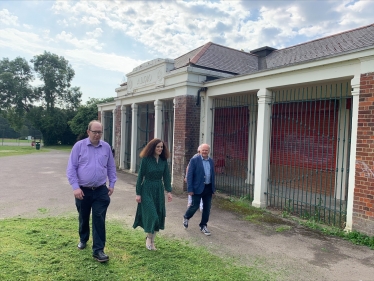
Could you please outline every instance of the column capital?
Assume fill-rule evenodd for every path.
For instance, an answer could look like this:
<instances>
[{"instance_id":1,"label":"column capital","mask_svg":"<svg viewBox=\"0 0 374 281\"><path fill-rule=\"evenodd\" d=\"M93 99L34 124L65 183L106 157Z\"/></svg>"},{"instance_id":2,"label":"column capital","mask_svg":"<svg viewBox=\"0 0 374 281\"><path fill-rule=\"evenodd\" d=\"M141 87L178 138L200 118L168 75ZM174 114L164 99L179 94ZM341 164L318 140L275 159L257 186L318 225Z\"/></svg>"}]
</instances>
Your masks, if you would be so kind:
<instances>
[{"instance_id":1,"label":"column capital","mask_svg":"<svg viewBox=\"0 0 374 281\"><path fill-rule=\"evenodd\" d=\"M157 100L154 101L154 104L155 108L163 106L162 105L162 101L161 101L157 99Z\"/></svg>"},{"instance_id":2,"label":"column capital","mask_svg":"<svg viewBox=\"0 0 374 281\"><path fill-rule=\"evenodd\" d=\"M131 103L131 108L134 110L138 110L138 104L134 103L132 105Z\"/></svg>"},{"instance_id":3,"label":"column capital","mask_svg":"<svg viewBox=\"0 0 374 281\"><path fill-rule=\"evenodd\" d=\"M272 91L265 88L261 89L259 89L258 93L257 91L258 103L270 103L272 99Z\"/></svg>"},{"instance_id":4,"label":"column capital","mask_svg":"<svg viewBox=\"0 0 374 281\"><path fill-rule=\"evenodd\" d=\"M351 84L351 92L352 96L359 96L360 92L360 80L357 81L356 77L352 79Z\"/></svg>"}]
</instances>

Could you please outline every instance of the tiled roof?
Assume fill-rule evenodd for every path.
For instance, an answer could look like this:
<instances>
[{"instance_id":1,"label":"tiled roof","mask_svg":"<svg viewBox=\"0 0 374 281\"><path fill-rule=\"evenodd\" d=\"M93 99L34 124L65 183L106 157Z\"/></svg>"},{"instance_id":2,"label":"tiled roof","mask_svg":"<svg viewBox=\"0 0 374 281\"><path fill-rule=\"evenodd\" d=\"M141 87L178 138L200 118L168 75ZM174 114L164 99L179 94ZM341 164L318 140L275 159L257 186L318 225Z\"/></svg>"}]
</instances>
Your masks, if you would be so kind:
<instances>
[{"instance_id":1,"label":"tiled roof","mask_svg":"<svg viewBox=\"0 0 374 281\"><path fill-rule=\"evenodd\" d=\"M187 53L179 57L174 60L174 65L175 69L176 69L189 65L191 59L192 59L197 55L200 53L200 52L204 47L205 46L209 44L209 43L207 44L202 46Z\"/></svg>"},{"instance_id":2,"label":"tiled roof","mask_svg":"<svg viewBox=\"0 0 374 281\"><path fill-rule=\"evenodd\" d=\"M326 37L286 48L273 51L265 57L260 57L254 54L230 48L210 42L175 59L174 64L175 69L190 65L219 71L234 74L242 74L255 72L261 70L286 66L298 63L334 56L345 53L367 48L374 47L374 24L373 24Z\"/></svg>"},{"instance_id":3,"label":"tiled roof","mask_svg":"<svg viewBox=\"0 0 374 281\"><path fill-rule=\"evenodd\" d=\"M257 71L258 67L258 58L251 54L209 42L206 44L176 59L175 60L175 69L188 65L193 65L209 69L235 74L242 74Z\"/></svg>"},{"instance_id":4,"label":"tiled roof","mask_svg":"<svg viewBox=\"0 0 374 281\"><path fill-rule=\"evenodd\" d=\"M343 53L366 48L374 46L374 24L351 30L312 41L286 48L274 51L266 57L266 68L271 68L285 66L292 64L313 60L326 57L338 55Z\"/></svg>"}]
</instances>

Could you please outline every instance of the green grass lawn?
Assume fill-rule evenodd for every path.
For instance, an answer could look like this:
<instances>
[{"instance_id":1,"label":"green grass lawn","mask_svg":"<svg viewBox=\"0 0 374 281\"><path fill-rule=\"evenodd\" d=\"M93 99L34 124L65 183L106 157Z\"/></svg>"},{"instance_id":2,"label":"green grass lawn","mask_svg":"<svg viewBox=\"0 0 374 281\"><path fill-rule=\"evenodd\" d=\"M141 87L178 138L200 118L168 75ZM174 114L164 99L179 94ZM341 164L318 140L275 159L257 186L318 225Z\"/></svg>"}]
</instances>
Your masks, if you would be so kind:
<instances>
[{"instance_id":1,"label":"green grass lawn","mask_svg":"<svg viewBox=\"0 0 374 281\"><path fill-rule=\"evenodd\" d=\"M30 147L31 145L32 140L31 142L31 140L19 139L1 138L0 141L0 145L2 142L17 143L30 143Z\"/></svg>"},{"instance_id":2,"label":"green grass lawn","mask_svg":"<svg viewBox=\"0 0 374 281\"><path fill-rule=\"evenodd\" d=\"M43 146L38 150L30 145L31 146L0 146L0 157L7 156L13 156L29 154L34 153L41 153L50 151L52 149L69 152L71 151L72 146L59 145L53 146L46 146L48 147Z\"/></svg>"},{"instance_id":3,"label":"green grass lawn","mask_svg":"<svg viewBox=\"0 0 374 281\"><path fill-rule=\"evenodd\" d=\"M0 237L2 244L0 248L0 280L70 280L74 281L85 280L187 280L276 280L274 276L262 269L257 268L258 264L251 267L236 266L231 260L221 258L210 253L203 248L190 246L186 241L157 237L157 251L148 251L145 247L145 236L143 232L125 227L118 222L113 221L107 222L107 243L105 251L110 257L109 262L102 264L93 259L90 247L79 251L76 246L78 241L77 224L77 217L55 217L54 218L30 219L8 219L0 220Z\"/></svg>"}]
</instances>

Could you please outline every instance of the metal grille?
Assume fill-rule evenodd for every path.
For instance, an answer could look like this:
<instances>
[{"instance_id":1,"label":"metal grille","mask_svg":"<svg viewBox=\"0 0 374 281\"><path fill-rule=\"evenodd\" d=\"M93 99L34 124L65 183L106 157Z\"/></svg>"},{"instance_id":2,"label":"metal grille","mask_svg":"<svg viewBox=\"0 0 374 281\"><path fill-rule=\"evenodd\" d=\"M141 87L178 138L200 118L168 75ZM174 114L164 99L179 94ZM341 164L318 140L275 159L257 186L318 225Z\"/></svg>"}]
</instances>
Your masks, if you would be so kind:
<instances>
[{"instance_id":1,"label":"metal grille","mask_svg":"<svg viewBox=\"0 0 374 281\"><path fill-rule=\"evenodd\" d=\"M124 151L124 169L130 169L131 165L131 149L132 129L132 110L131 106L126 106L125 125L125 135L126 137Z\"/></svg>"},{"instance_id":2,"label":"metal grille","mask_svg":"<svg viewBox=\"0 0 374 281\"><path fill-rule=\"evenodd\" d=\"M297 214L304 218L312 218L331 225L343 227L345 222L349 169L351 114L351 106L350 85L348 81L340 83L273 91L271 126L271 134L268 189L268 205Z\"/></svg>"},{"instance_id":3,"label":"metal grille","mask_svg":"<svg viewBox=\"0 0 374 281\"><path fill-rule=\"evenodd\" d=\"M104 141L108 143L108 144L112 146L112 142L113 136L112 131L113 133L113 116L112 111L106 111L104 114Z\"/></svg>"},{"instance_id":4,"label":"metal grille","mask_svg":"<svg viewBox=\"0 0 374 281\"><path fill-rule=\"evenodd\" d=\"M154 138L154 131L155 119L154 106L152 102L147 104L140 104L138 107L138 112L137 119L138 117L137 128L137 144L136 149L137 147L136 154L137 152L136 172L138 172L140 163L140 159L139 155L141 151L148 143L148 142Z\"/></svg>"},{"instance_id":5,"label":"metal grille","mask_svg":"<svg viewBox=\"0 0 374 281\"><path fill-rule=\"evenodd\" d=\"M257 98L255 94L246 94L248 95L233 96L225 98L218 98L213 101L213 106L212 110L213 118L213 127L212 138L213 142L212 149L212 154L215 164L215 170L216 178L215 183L217 189L230 195L239 196L244 196L253 200L253 189L255 169L255 153L257 125L257 108L258 110Z\"/></svg>"},{"instance_id":6,"label":"metal grille","mask_svg":"<svg viewBox=\"0 0 374 281\"><path fill-rule=\"evenodd\" d=\"M174 124L174 109L173 102L172 100L170 101L164 101L162 105L162 127L161 138L165 143L169 150L171 156L173 155L173 146ZM169 157L168 162L169 170L172 171L172 157Z\"/></svg>"}]
</instances>

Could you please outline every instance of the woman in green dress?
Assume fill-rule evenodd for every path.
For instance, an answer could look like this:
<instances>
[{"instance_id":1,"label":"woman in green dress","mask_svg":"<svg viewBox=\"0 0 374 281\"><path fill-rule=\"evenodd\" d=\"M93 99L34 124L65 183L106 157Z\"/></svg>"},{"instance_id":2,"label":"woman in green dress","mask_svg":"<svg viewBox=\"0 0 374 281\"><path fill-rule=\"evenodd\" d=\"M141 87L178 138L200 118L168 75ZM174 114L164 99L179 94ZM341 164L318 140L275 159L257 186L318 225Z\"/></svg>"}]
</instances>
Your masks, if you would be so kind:
<instances>
[{"instance_id":1,"label":"woman in green dress","mask_svg":"<svg viewBox=\"0 0 374 281\"><path fill-rule=\"evenodd\" d=\"M167 192L168 203L172 201L171 186L171 178L168 166L167 159L170 155L169 151L163 141L159 139L152 139L140 153L141 160L136 187L136 201L138 204L133 228L142 227L147 234L146 239L146 248L149 250L156 250L154 242L156 234L160 229L164 229L166 213L164 188Z\"/></svg>"}]
</instances>

